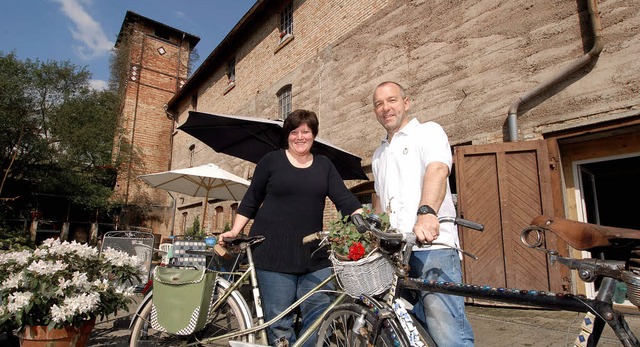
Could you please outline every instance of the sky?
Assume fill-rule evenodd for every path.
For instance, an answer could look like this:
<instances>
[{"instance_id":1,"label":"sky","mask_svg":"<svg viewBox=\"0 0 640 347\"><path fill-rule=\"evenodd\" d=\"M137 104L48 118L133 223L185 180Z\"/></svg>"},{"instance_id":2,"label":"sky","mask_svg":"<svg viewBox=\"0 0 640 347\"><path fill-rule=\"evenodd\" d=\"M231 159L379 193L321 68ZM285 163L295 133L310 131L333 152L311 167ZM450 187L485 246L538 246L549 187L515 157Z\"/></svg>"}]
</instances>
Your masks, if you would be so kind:
<instances>
[{"instance_id":1,"label":"sky","mask_svg":"<svg viewBox=\"0 0 640 347\"><path fill-rule=\"evenodd\" d=\"M200 58L194 62L192 72L196 69L254 4L256 0L2 0L0 8L0 50L4 55L14 52L20 60L61 61L68 61L80 67L86 67L93 75L91 85L97 89L105 88L109 79L109 58L125 17L127 11L131 11L148 18L201 38L195 48Z\"/></svg>"}]
</instances>

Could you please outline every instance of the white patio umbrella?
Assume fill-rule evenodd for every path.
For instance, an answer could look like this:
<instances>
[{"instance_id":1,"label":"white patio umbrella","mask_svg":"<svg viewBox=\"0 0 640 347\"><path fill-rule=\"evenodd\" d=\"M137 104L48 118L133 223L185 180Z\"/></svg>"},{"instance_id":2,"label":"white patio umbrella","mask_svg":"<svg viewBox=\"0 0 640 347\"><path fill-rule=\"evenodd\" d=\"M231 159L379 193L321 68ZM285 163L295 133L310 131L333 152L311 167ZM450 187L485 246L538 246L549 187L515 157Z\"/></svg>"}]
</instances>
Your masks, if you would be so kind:
<instances>
[{"instance_id":1,"label":"white patio umbrella","mask_svg":"<svg viewBox=\"0 0 640 347\"><path fill-rule=\"evenodd\" d=\"M249 181L244 179L218 167L217 165L212 163L194 167L174 170L138 176L139 178L152 187L184 194L196 197L205 197L204 202L203 223L206 227L207 206L208 199L213 199L240 201L246 192L250 183Z\"/></svg>"}]
</instances>

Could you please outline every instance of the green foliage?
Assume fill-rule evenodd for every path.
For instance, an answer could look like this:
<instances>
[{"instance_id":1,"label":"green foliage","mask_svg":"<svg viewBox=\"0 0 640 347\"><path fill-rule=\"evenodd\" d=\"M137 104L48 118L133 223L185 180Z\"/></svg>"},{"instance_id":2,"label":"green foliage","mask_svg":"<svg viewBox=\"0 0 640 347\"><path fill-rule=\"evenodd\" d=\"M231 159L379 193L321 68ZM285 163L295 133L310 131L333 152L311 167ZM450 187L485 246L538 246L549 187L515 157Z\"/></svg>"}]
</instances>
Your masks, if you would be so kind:
<instances>
[{"instance_id":1,"label":"green foliage","mask_svg":"<svg viewBox=\"0 0 640 347\"><path fill-rule=\"evenodd\" d=\"M79 67L69 62L18 60L14 53L6 54L0 52L0 120L0 167L1 171L0 197L20 197L21 206L13 206L15 214L25 216L33 200L33 194L47 194L67 197L79 208L90 210L107 210L110 206L109 200L115 180L115 171L112 161L113 138L118 130L117 121L120 104L118 93L112 90L98 91L91 89L89 83L92 74L84 67Z\"/></svg>"},{"instance_id":2,"label":"green foliage","mask_svg":"<svg viewBox=\"0 0 640 347\"><path fill-rule=\"evenodd\" d=\"M329 237L331 241L331 249L335 254L343 256L348 256L350 247L355 243L360 242L365 249L366 253L372 249L372 237L369 232L361 233L357 231L354 224L348 221L350 216L342 216L340 213L338 219L329 223Z\"/></svg>"},{"instance_id":3,"label":"green foliage","mask_svg":"<svg viewBox=\"0 0 640 347\"><path fill-rule=\"evenodd\" d=\"M34 248L34 246L30 239L29 235L23 230L12 229L8 226L4 225L0 225L0 251L17 251Z\"/></svg>"},{"instance_id":4,"label":"green foliage","mask_svg":"<svg viewBox=\"0 0 640 347\"><path fill-rule=\"evenodd\" d=\"M188 227L185 233L185 235L190 236L200 237L204 237L204 231L202 230L201 229L200 225L199 216L196 216L191 227Z\"/></svg>"},{"instance_id":5,"label":"green foliage","mask_svg":"<svg viewBox=\"0 0 640 347\"><path fill-rule=\"evenodd\" d=\"M364 250L364 255L367 255L377 247L376 241L372 234L368 231L363 233L358 232L354 224L350 222L350 216L343 216L340 214L337 220L329 222L329 235L331 250L336 255L345 257L353 255L351 247L359 243ZM387 230L389 227L389 216L384 213L379 216L381 220L381 230ZM364 208L362 215L366 218L373 212Z\"/></svg>"},{"instance_id":6,"label":"green foliage","mask_svg":"<svg viewBox=\"0 0 640 347\"><path fill-rule=\"evenodd\" d=\"M224 230L224 232L229 231L231 230L231 226L230 226L229 222L225 222L224 228L223 232Z\"/></svg>"}]
</instances>

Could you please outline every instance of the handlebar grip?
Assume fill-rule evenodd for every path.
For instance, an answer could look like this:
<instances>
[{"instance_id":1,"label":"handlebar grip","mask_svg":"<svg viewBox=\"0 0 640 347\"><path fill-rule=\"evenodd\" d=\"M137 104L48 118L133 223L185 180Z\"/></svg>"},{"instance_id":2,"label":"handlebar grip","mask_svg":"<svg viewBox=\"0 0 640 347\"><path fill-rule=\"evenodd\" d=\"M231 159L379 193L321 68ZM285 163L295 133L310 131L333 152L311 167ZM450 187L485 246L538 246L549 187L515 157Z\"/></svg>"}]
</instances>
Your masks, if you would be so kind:
<instances>
[{"instance_id":1,"label":"handlebar grip","mask_svg":"<svg viewBox=\"0 0 640 347\"><path fill-rule=\"evenodd\" d=\"M363 233L371 229L371 227L361 214L357 213L352 215L351 216L351 222L356 226L356 230L360 233Z\"/></svg>"},{"instance_id":2,"label":"handlebar grip","mask_svg":"<svg viewBox=\"0 0 640 347\"><path fill-rule=\"evenodd\" d=\"M310 234L304 237L302 241L304 245L305 244L306 244L314 241L323 239L324 237L328 235L328 232L326 231L320 231L312 234Z\"/></svg>"},{"instance_id":3,"label":"handlebar grip","mask_svg":"<svg viewBox=\"0 0 640 347\"><path fill-rule=\"evenodd\" d=\"M457 217L455 222L456 224L472 229L480 231L484 231L484 225L482 224L471 221L461 218Z\"/></svg>"}]
</instances>

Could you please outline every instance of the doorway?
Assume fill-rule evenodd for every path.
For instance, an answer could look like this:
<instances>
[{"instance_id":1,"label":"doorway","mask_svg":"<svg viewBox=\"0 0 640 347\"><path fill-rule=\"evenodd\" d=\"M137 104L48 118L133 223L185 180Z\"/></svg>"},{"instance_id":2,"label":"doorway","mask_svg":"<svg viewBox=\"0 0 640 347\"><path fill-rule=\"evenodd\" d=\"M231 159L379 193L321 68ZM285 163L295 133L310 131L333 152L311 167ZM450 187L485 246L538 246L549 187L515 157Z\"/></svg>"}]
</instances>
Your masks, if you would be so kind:
<instances>
[{"instance_id":1,"label":"doorway","mask_svg":"<svg viewBox=\"0 0 640 347\"><path fill-rule=\"evenodd\" d=\"M575 163L575 169L577 173L582 209L582 220L590 223L632 229L640 229L640 221L636 215L638 207L636 203L628 203L628 201L634 201L636 197L640 197L640 154L630 154L625 156L593 159Z\"/></svg>"}]
</instances>

